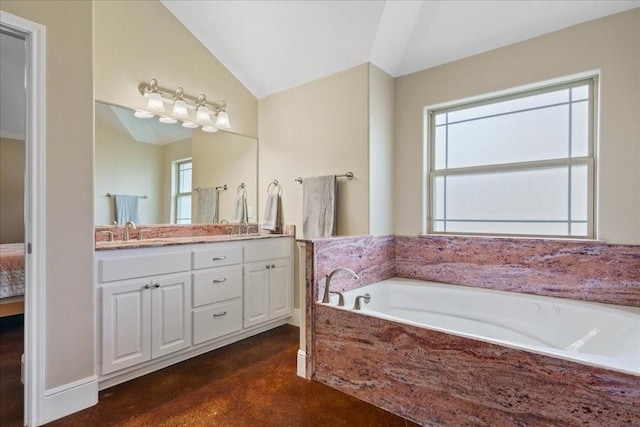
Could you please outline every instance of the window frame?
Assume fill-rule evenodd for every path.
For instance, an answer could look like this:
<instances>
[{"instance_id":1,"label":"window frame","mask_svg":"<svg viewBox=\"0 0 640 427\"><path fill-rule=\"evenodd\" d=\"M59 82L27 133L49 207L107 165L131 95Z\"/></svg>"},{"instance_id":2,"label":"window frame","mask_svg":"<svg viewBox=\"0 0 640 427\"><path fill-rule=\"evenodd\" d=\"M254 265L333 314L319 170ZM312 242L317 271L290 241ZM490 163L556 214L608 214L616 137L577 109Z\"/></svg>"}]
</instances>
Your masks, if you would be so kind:
<instances>
[{"instance_id":1,"label":"window frame","mask_svg":"<svg viewBox=\"0 0 640 427\"><path fill-rule=\"evenodd\" d=\"M187 196L192 196L193 192L192 191L184 192L179 191L181 182L180 175L180 166L188 163L191 164L191 168L193 172L193 163L192 158L187 158L179 160L173 162L173 189L172 200L173 204L172 215L172 223L178 224L178 214L179 198ZM193 209L191 215L189 219L189 223L193 223Z\"/></svg>"},{"instance_id":2,"label":"window frame","mask_svg":"<svg viewBox=\"0 0 640 427\"><path fill-rule=\"evenodd\" d=\"M596 238L596 134L598 95L598 74L590 74L546 84L540 84L497 94L492 94L425 108L426 139L425 150L426 160L425 206L426 212L424 229L428 235L462 235L504 237L518 237L589 240ZM588 152L586 156L571 157L477 166L435 169L435 134L436 130L435 119L436 115L531 96L585 85L589 85L588 114ZM435 220L434 213L435 177L470 175L482 173L497 173L511 171L539 170L563 166L571 168L571 166L587 166L587 236L563 235L498 233L446 231L434 231ZM481 220L488 222L535 222L519 220ZM572 222L569 213L568 218L568 234ZM538 222L560 222L567 223L567 221L534 221ZM569 201L571 200L571 191L569 187ZM569 174L569 186L571 186L571 179ZM569 202L569 211L571 211L571 203ZM456 220L471 222L473 220ZM571 121L568 128L571 129Z\"/></svg>"}]
</instances>

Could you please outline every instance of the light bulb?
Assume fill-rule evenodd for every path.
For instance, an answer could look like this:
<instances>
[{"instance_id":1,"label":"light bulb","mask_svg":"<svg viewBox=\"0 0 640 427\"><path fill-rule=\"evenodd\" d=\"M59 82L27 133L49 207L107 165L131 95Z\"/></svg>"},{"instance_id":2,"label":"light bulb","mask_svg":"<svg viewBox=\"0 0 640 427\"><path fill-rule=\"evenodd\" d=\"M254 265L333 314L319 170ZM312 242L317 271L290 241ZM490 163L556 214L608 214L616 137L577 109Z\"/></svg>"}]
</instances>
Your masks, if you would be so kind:
<instances>
[{"instance_id":1,"label":"light bulb","mask_svg":"<svg viewBox=\"0 0 640 427\"><path fill-rule=\"evenodd\" d=\"M215 126L220 129L228 129L232 126L230 126L229 117L228 113L224 111L220 111L217 116L217 120L216 121Z\"/></svg>"},{"instance_id":2,"label":"light bulb","mask_svg":"<svg viewBox=\"0 0 640 427\"><path fill-rule=\"evenodd\" d=\"M147 109L154 112L164 112L165 110L162 97L160 94L161 93L153 92L149 94L147 104Z\"/></svg>"},{"instance_id":3,"label":"light bulb","mask_svg":"<svg viewBox=\"0 0 640 427\"><path fill-rule=\"evenodd\" d=\"M176 99L178 100L175 100L172 112L172 116L173 116L179 119L187 119L189 116L188 112L187 105L184 100L180 99Z\"/></svg>"}]
</instances>

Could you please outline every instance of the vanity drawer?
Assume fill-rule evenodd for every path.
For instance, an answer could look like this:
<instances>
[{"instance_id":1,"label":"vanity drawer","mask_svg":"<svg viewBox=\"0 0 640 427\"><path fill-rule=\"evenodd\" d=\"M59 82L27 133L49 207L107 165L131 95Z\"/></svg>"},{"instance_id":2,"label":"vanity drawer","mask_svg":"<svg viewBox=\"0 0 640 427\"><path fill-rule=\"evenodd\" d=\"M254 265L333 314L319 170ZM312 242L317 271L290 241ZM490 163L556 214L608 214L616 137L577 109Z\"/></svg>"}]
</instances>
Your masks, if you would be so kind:
<instances>
[{"instance_id":1,"label":"vanity drawer","mask_svg":"<svg viewBox=\"0 0 640 427\"><path fill-rule=\"evenodd\" d=\"M242 328L242 300L239 298L234 300L204 307L193 310L193 344L196 345L231 333L240 331Z\"/></svg>"},{"instance_id":2,"label":"vanity drawer","mask_svg":"<svg viewBox=\"0 0 640 427\"><path fill-rule=\"evenodd\" d=\"M192 251L192 257L193 269L198 269L215 267L229 265L238 264L242 262L242 246L235 244L230 245L222 244L216 244L206 249L202 250Z\"/></svg>"},{"instance_id":3,"label":"vanity drawer","mask_svg":"<svg viewBox=\"0 0 640 427\"><path fill-rule=\"evenodd\" d=\"M291 257L293 254L293 239L291 238L280 237L271 239L257 240L246 244L245 249L245 262L251 262L272 259Z\"/></svg>"},{"instance_id":4,"label":"vanity drawer","mask_svg":"<svg viewBox=\"0 0 640 427\"><path fill-rule=\"evenodd\" d=\"M235 265L233 266L216 268L210 270L193 273L193 308L218 302L235 298L242 296L242 265Z\"/></svg>"},{"instance_id":5,"label":"vanity drawer","mask_svg":"<svg viewBox=\"0 0 640 427\"><path fill-rule=\"evenodd\" d=\"M98 265L98 278L101 283L119 280L149 276L153 276L186 271L190 270L189 260L190 256L189 251L181 252L161 253L146 255L131 255L132 251L123 252L120 257L112 257L99 260Z\"/></svg>"}]
</instances>

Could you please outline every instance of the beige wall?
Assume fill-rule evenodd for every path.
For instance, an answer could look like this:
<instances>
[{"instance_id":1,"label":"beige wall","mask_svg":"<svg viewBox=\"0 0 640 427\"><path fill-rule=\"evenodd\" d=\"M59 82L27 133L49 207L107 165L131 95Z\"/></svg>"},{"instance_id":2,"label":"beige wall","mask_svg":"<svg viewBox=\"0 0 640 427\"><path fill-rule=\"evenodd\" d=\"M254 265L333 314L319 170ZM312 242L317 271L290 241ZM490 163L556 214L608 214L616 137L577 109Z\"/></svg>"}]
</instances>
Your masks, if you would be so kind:
<instances>
[{"instance_id":1,"label":"beige wall","mask_svg":"<svg viewBox=\"0 0 640 427\"><path fill-rule=\"evenodd\" d=\"M95 225L109 225L116 219L114 201L114 197L104 197L108 193L114 194L147 195L147 199L138 199L139 224L154 224L161 223L164 217L162 210L164 205L163 183L164 179L164 146L141 143L134 140L131 136L102 119L97 114L95 125L95 170L94 174L95 204Z\"/></svg>"},{"instance_id":2,"label":"beige wall","mask_svg":"<svg viewBox=\"0 0 640 427\"><path fill-rule=\"evenodd\" d=\"M550 34L396 79L396 133L395 232L402 235L414 235L422 232L423 199L422 194L423 166L423 107L593 70L601 70L600 89L599 134L597 160L598 190L597 210L598 238L611 243L640 244L640 125L640 8L630 11L578 25Z\"/></svg>"},{"instance_id":3,"label":"beige wall","mask_svg":"<svg viewBox=\"0 0 640 427\"><path fill-rule=\"evenodd\" d=\"M282 186L283 223L296 225L297 238L302 238L302 186L293 180L297 177L306 177L354 172L354 180L338 179L337 235L350 235L367 234L369 230L369 206L368 65L364 64L341 73L269 96L259 101L259 140L258 221L262 223L267 185L276 178ZM297 308L300 298L300 282L294 285L294 303ZM296 262L294 278L299 278L299 266Z\"/></svg>"},{"instance_id":4,"label":"beige wall","mask_svg":"<svg viewBox=\"0 0 640 427\"><path fill-rule=\"evenodd\" d=\"M162 214L159 223L171 223L172 193L173 163L179 160L187 159L192 157L192 142L190 138L184 140L178 141L164 146L163 164L162 168L163 185L162 189L163 193L163 201Z\"/></svg>"},{"instance_id":5,"label":"beige wall","mask_svg":"<svg viewBox=\"0 0 640 427\"><path fill-rule=\"evenodd\" d=\"M45 231L46 247L45 342L45 388L49 389L93 376L95 372L94 325L93 252L93 134L94 112L93 89L93 38L92 29L93 3L72 1L3 1L0 4L2 10L46 26L46 93L47 97L46 114L46 218Z\"/></svg>"},{"instance_id":6,"label":"beige wall","mask_svg":"<svg viewBox=\"0 0 640 427\"><path fill-rule=\"evenodd\" d=\"M255 97L158 1L111 1L95 1L95 96L97 100L135 109L145 106L145 99L138 93L138 85L143 82L147 83L155 77L161 86L172 90L181 85L187 94L195 96L203 93L213 102L226 99L233 132L257 137L258 105Z\"/></svg>"},{"instance_id":7,"label":"beige wall","mask_svg":"<svg viewBox=\"0 0 640 427\"><path fill-rule=\"evenodd\" d=\"M20 140L0 138L0 243L11 243L24 242L25 237L24 220L24 183L25 161L25 142Z\"/></svg>"},{"instance_id":8,"label":"beige wall","mask_svg":"<svg viewBox=\"0 0 640 427\"><path fill-rule=\"evenodd\" d=\"M282 198L284 223L297 225L298 238L302 238L302 186L293 181L297 177L306 177L354 172L355 178L351 181L338 178L338 207L337 230L338 235L368 234L369 176L368 139L368 65L364 64L338 74L263 98L259 102L260 112L259 189L260 222L262 218L267 185L276 178L283 186Z\"/></svg>"},{"instance_id":9,"label":"beige wall","mask_svg":"<svg viewBox=\"0 0 640 427\"><path fill-rule=\"evenodd\" d=\"M209 187L227 185L228 190L219 192L219 220L232 221L234 212L235 202L238 194L237 190L241 183L245 183L247 205L251 215L248 222L255 222L257 197L258 144L256 139L224 132L219 132L211 134L195 129L192 140L193 166L193 187ZM193 204L193 222L196 223L197 192Z\"/></svg>"},{"instance_id":10,"label":"beige wall","mask_svg":"<svg viewBox=\"0 0 640 427\"><path fill-rule=\"evenodd\" d=\"M393 209L394 157L393 153L395 97L395 79L374 65L369 64L369 158L370 166L369 211L370 235L388 235L393 234Z\"/></svg>"}]
</instances>

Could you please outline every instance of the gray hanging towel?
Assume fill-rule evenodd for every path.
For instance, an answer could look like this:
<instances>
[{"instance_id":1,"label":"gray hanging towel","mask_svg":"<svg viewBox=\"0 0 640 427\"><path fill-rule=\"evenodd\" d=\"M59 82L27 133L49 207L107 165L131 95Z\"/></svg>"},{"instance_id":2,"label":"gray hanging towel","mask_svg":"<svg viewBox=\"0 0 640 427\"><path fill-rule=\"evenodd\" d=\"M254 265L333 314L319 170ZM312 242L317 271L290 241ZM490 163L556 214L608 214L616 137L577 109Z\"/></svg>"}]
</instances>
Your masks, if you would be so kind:
<instances>
[{"instance_id":1,"label":"gray hanging towel","mask_svg":"<svg viewBox=\"0 0 640 427\"><path fill-rule=\"evenodd\" d=\"M248 223L248 211L246 197L244 193L239 194L236 201L233 218L231 222L236 223Z\"/></svg>"},{"instance_id":2,"label":"gray hanging towel","mask_svg":"<svg viewBox=\"0 0 640 427\"><path fill-rule=\"evenodd\" d=\"M277 193L273 194L268 194L265 209L264 217L262 227L263 230L267 230L273 232L277 232L281 230L282 226L282 217L281 202L280 195Z\"/></svg>"},{"instance_id":3,"label":"gray hanging towel","mask_svg":"<svg viewBox=\"0 0 640 427\"><path fill-rule=\"evenodd\" d=\"M115 204L116 218L117 223L123 225L130 221L134 222L135 224L139 224L138 205L138 201L139 197L135 195L126 195L116 194L114 197Z\"/></svg>"},{"instance_id":4,"label":"gray hanging towel","mask_svg":"<svg viewBox=\"0 0 640 427\"><path fill-rule=\"evenodd\" d=\"M310 239L332 236L336 234L336 204L337 198L336 175L318 177L304 178L303 183L303 238Z\"/></svg>"},{"instance_id":5,"label":"gray hanging towel","mask_svg":"<svg viewBox=\"0 0 640 427\"><path fill-rule=\"evenodd\" d=\"M198 191L197 218L197 223L218 223L218 214L219 196L218 189L211 187L207 187L205 188L199 188Z\"/></svg>"}]
</instances>

